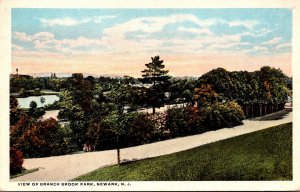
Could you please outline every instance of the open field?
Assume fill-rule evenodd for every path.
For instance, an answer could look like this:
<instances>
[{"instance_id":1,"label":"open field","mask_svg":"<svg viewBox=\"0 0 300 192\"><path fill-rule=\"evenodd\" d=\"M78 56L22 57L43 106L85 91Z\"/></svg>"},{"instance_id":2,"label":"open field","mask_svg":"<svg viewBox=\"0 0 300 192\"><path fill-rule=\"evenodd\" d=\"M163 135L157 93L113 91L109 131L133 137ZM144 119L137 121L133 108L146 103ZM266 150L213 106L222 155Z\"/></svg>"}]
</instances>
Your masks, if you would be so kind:
<instances>
[{"instance_id":1,"label":"open field","mask_svg":"<svg viewBox=\"0 0 300 192\"><path fill-rule=\"evenodd\" d=\"M164 180L187 180L191 181L224 180L292 180L292 123L288 123L257 132L244 135L209 144L203 146L169 155L132 162L126 163L120 166L116 165L99 169L83 176L79 177L74 180L82 181L133 180L159 181Z\"/></svg>"}]
</instances>

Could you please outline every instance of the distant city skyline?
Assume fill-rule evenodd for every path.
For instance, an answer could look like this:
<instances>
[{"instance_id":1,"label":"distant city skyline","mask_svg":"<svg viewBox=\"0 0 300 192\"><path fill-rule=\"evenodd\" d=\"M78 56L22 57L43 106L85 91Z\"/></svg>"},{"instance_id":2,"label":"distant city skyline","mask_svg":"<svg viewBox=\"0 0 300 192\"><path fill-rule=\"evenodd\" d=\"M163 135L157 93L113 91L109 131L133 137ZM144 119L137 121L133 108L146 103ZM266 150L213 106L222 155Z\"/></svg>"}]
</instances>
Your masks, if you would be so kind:
<instances>
[{"instance_id":1,"label":"distant city skyline","mask_svg":"<svg viewBox=\"0 0 300 192\"><path fill-rule=\"evenodd\" d=\"M222 67L230 71L237 70L255 71L266 65L280 69L286 74L291 76L291 61L292 13L290 9L38 9L12 8L12 64L11 73L15 73L17 67L20 74L50 74L51 72L59 74L84 73L84 74L126 76L140 77L146 63L151 62L151 57L159 55L172 76L199 76L217 67Z\"/></svg>"}]
</instances>

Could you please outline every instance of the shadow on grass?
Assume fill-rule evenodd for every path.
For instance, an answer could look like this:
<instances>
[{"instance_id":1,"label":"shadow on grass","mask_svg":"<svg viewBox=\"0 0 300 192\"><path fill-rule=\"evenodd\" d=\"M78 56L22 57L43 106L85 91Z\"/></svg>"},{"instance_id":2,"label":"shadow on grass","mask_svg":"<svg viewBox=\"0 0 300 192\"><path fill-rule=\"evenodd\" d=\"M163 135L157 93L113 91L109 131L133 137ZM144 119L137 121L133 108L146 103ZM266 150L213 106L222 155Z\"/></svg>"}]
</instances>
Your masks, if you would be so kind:
<instances>
[{"instance_id":1,"label":"shadow on grass","mask_svg":"<svg viewBox=\"0 0 300 192\"><path fill-rule=\"evenodd\" d=\"M284 118L288 113L292 112L292 108L285 108L285 109L266 115L263 116L250 119L251 120L260 121L275 120L279 120Z\"/></svg>"},{"instance_id":2,"label":"shadow on grass","mask_svg":"<svg viewBox=\"0 0 300 192\"><path fill-rule=\"evenodd\" d=\"M28 169L30 170L23 169L21 173L16 174L12 175L10 175L10 179L16 178L21 176L35 172L39 170L39 168L36 168L32 169Z\"/></svg>"},{"instance_id":3,"label":"shadow on grass","mask_svg":"<svg viewBox=\"0 0 300 192\"><path fill-rule=\"evenodd\" d=\"M141 159L134 158L132 159L122 159L120 163L120 165L126 165L130 164L134 162L140 161Z\"/></svg>"}]
</instances>

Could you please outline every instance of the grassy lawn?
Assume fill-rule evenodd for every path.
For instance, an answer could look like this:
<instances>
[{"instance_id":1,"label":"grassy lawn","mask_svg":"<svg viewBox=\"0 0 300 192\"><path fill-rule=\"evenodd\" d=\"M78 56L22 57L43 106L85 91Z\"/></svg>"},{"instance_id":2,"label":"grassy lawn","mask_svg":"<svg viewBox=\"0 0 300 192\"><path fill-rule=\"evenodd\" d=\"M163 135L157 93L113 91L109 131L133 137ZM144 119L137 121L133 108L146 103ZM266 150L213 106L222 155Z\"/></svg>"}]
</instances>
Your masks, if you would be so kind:
<instances>
[{"instance_id":1,"label":"grassy lawn","mask_svg":"<svg viewBox=\"0 0 300 192\"><path fill-rule=\"evenodd\" d=\"M39 168L37 168L33 169L25 170L25 169L20 173L14 175L10 175L10 179L11 179L22 176L27 174L32 173L39 170Z\"/></svg>"},{"instance_id":2,"label":"grassy lawn","mask_svg":"<svg viewBox=\"0 0 300 192\"><path fill-rule=\"evenodd\" d=\"M186 181L239 180L292 180L292 122L260 131L232 138L184 151L172 154L133 162L118 166L118 165L111 166L99 169L74 179L80 181L123 180L132 181L158 181L171 180Z\"/></svg>"}]
</instances>

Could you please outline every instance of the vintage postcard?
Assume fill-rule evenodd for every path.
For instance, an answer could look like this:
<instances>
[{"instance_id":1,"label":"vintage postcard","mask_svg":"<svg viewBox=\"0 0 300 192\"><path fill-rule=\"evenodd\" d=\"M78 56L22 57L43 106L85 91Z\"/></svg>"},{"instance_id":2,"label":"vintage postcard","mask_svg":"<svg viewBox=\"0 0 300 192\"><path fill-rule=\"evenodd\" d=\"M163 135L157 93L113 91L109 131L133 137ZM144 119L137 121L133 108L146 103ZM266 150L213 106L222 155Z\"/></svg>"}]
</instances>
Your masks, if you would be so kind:
<instances>
[{"instance_id":1,"label":"vintage postcard","mask_svg":"<svg viewBox=\"0 0 300 192\"><path fill-rule=\"evenodd\" d=\"M7 191L58 191L65 190L110 191L160 190L179 191L240 190L300 190L299 143L299 86L299 62L300 28L296 23L300 21L300 3L295 0L285 1L275 0L266 2L221 0L216 2L206 1L139 1L135 0L117 1L39 1L31 0L25 3L17 1L2 1L0 5L1 71L1 179L0 190Z\"/></svg>"}]
</instances>

